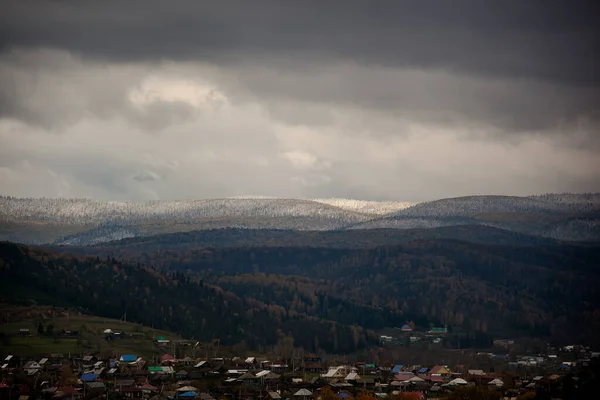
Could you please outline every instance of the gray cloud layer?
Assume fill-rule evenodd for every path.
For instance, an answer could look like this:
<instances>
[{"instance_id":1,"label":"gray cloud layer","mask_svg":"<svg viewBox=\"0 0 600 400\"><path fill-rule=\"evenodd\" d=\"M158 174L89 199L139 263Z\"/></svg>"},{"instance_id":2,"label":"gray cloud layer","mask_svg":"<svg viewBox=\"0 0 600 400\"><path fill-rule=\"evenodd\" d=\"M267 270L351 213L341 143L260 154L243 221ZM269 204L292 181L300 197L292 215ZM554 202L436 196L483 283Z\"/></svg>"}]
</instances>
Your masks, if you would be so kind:
<instances>
[{"instance_id":1,"label":"gray cloud layer","mask_svg":"<svg viewBox=\"0 0 600 400\"><path fill-rule=\"evenodd\" d=\"M250 6L242 1L211 2L183 1L174 5L152 0L124 3L53 1L6 2L0 19L0 186L5 194L121 198L166 198L226 196L245 193L309 197L337 196L411 201L473 193L527 193L570 190L577 191L600 190L598 157L600 117L600 46L596 2L544 1L365 2L257 1Z\"/></svg>"}]
</instances>

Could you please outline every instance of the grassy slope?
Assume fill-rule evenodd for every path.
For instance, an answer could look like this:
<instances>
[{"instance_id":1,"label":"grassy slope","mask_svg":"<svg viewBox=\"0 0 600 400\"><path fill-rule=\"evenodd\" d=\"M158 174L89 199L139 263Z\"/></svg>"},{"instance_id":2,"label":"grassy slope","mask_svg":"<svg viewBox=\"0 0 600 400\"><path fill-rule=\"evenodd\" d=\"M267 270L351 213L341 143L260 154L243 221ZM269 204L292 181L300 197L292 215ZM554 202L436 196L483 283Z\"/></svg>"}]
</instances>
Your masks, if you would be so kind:
<instances>
[{"instance_id":1,"label":"grassy slope","mask_svg":"<svg viewBox=\"0 0 600 400\"><path fill-rule=\"evenodd\" d=\"M173 333L150 328L137 324L111 319L92 316L76 316L68 318L62 317L45 319L35 318L0 324L0 333L5 334L1 353L13 353L26 356L41 355L49 353L77 354L102 352L118 355L125 353L132 353L150 360L153 356L164 354L165 350L158 347L155 341L156 336L165 336L171 340L177 340L182 338ZM59 333L61 329L69 330L80 330L80 337L64 337L60 336L52 337L38 335L37 328L40 320L46 328L50 324L54 324L54 331ZM128 338L111 341L105 341L103 331L108 328L117 331L123 331L130 334L137 333L143 335L133 338ZM28 328L32 334L28 337L22 337L17 334L21 328Z\"/></svg>"}]
</instances>

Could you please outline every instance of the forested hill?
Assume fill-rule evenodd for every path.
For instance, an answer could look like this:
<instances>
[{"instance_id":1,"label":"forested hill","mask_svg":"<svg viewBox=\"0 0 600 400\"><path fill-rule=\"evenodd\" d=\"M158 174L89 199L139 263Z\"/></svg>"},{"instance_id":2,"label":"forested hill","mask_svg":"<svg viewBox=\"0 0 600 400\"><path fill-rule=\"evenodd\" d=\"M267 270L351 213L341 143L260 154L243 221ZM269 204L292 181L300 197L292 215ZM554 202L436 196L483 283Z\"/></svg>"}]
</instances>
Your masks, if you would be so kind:
<instances>
[{"instance_id":1,"label":"forested hill","mask_svg":"<svg viewBox=\"0 0 600 400\"><path fill-rule=\"evenodd\" d=\"M160 268L184 271L247 298L251 297L267 303L345 323L357 323L372 330L396 325L411 320L421 326L446 323L455 331L486 333L494 335L521 335L550 336L567 340L574 335L589 335L598 322L600 273L600 252L597 246L558 245L547 246L487 245L447 239L421 239L402 244L363 249L288 247L191 248L183 251L168 249L130 256Z\"/></svg>"},{"instance_id":2,"label":"forested hill","mask_svg":"<svg viewBox=\"0 0 600 400\"><path fill-rule=\"evenodd\" d=\"M313 350L322 349L327 351L348 352L362 348L377 341L376 334L356 326L348 326L307 316L301 313L288 312L274 304L268 305L250 298L243 299L217 286L193 279L178 272L162 273L147 267L125 263L112 259L54 253L38 248L0 242L0 301L24 304L36 303L78 308L95 315L118 318L126 311L129 320L179 333L187 337L202 340L220 339L223 344L243 343L252 348L293 345Z\"/></svg>"},{"instance_id":3,"label":"forested hill","mask_svg":"<svg viewBox=\"0 0 600 400\"><path fill-rule=\"evenodd\" d=\"M149 254L158 251L173 250L179 252L210 247L219 248L229 248L255 246L276 247L300 247L354 249L368 248L406 243L418 239L453 239L482 244L541 246L551 246L569 244L560 240L525 234L483 225L462 225L423 229L372 229L366 232L359 230L327 231L305 231L262 229L245 229L231 228L204 230L156 235L147 237L137 237L89 246L52 246L55 251L106 256L110 255L119 258L129 258L145 253Z\"/></svg>"},{"instance_id":4,"label":"forested hill","mask_svg":"<svg viewBox=\"0 0 600 400\"><path fill-rule=\"evenodd\" d=\"M221 338L224 343L244 342L253 346L269 346L285 339L310 350L323 349L334 352L352 351L375 342L379 330L412 322L422 329L446 323L452 333L462 335L461 346L484 345L495 337L535 336L566 342L593 340L600 329L600 271L600 247L557 244L543 246L491 245L445 239L419 239L400 244L358 249L280 246L161 249L148 253L123 252L131 264L102 256L74 256L4 243L1 247L3 294L18 293L47 302L82 306L99 315L118 317L126 310L130 318L199 339Z\"/></svg>"}]
</instances>

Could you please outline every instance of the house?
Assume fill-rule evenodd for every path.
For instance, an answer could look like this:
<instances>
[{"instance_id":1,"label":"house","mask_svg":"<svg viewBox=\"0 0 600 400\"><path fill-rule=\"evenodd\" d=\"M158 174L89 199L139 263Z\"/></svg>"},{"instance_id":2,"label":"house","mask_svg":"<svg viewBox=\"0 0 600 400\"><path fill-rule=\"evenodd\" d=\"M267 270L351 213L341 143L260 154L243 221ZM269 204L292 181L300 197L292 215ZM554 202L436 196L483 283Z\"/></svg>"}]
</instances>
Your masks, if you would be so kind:
<instances>
[{"instance_id":1,"label":"house","mask_svg":"<svg viewBox=\"0 0 600 400\"><path fill-rule=\"evenodd\" d=\"M23 365L23 369L27 370L31 370L35 369L38 370L42 368L42 367L38 362L34 361L28 361Z\"/></svg>"},{"instance_id":2,"label":"house","mask_svg":"<svg viewBox=\"0 0 600 400\"><path fill-rule=\"evenodd\" d=\"M280 394L276 392L272 391L269 391L265 397L265 400L280 400L281 398Z\"/></svg>"},{"instance_id":3,"label":"house","mask_svg":"<svg viewBox=\"0 0 600 400\"><path fill-rule=\"evenodd\" d=\"M305 362L312 363L319 363L322 361L320 357L315 354L308 354L304 359Z\"/></svg>"},{"instance_id":4,"label":"house","mask_svg":"<svg viewBox=\"0 0 600 400\"><path fill-rule=\"evenodd\" d=\"M184 357L183 359L179 360L179 363L182 365L188 367L193 365L191 364L195 364L194 360L192 358L188 357Z\"/></svg>"},{"instance_id":5,"label":"house","mask_svg":"<svg viewBox=\"0 0 600 400\"><path fill-rule=\"evenodd\" d=\"M447 327L445 326L443 327L433 327L427 332L430 334L446 334L447 332Z\"/></svg>"},{"instance_id":6,"label":"house","mask_svg":"<svg viewBox=\"0 0 600 400\"><path fill-rule=\"evenodd\" d=\"M19 329L19 334L22 336L29 336L30 334L30 330L27 328L23 328Z\"/></svg>"},{"instance_id":7,"label":"house","mask_svg":"<svg viewBox=\"0 0 600 400\"><path fill-rule=\"evenodd\" d=\"M121 356L119 360L121 362L135 362L137 359L136 355L130 354L125 354Z\"/></svg>"},{"instance_id":8,"label":"house","mask_svg":"<svg viewBox=\"0 0 600 400\"><path fill-rule=\"evenodd\" d=\"M93 373L85 373L80 376L81 383L82 382L86 383L87 382L96 382L98 379L98 375Z\"/></svg>"},{"instance_id":9,"label":"house","mask_svg":"<svg viewBox=\"0 0 600 400\"><path fill-rule=\"evenodd\" d=\"M486 373L482 370L468 370L468 375L479 377L485 377L486 375Z\"/></svg>"},{"instance_id":10,"label":"house","mask_svg":"<svg viewBox=\"0 0 600 400\"><path fill-rule=\"evenodd\" d=\"M4 369L10 367L18 367L18 366L20 362L20 357L12 354L6 357L2 366L3 368Z\"/></svg>"},{"instance_id":11,"label":"house","mask_svg":"<svg viewBox=\"0 0 600 400\"><path fill-rule=\"evenodd\" d=\"M82 358L82 360L83 362L87 364L85 365L90 365L97 361L97 358L93 356L89 355L87 355Z\"/></svg>"},{"instance_id":12,"label":"house","mask_svg":"<svg viewBox=\"0 0 600 400\"><path fill-rule=\"evenodd\" d=\"M304 371L310 373L320 373L323 369L320 363L309 363L304 366Z\"/></svg>"},{"instance_id":13,"label":"house","mask_svg":"<svg viewBox=\"0 0 600 400\"><path fill-rule=\"evenodd\" d=\"M179 370L181 371L176 372L175 377L178 379L186 379L188 376L188 372L184 370Z\"/></svg>"},{"instance_id":14,"label":"house","mask_svg":"<svg viewBox=\"0 0 600 400\"><path fill-rule=\"evenodd\" d=\"M392 373L395 374L399 373L402 370L403 366L402 364L399 364L395 365L392 369Z\"/></svg>"},{"instance_id":15,"label":"house","mask_svg":"<svg viewBox=\"0 0 600 400\"><path fill-rule=\"evenodd\" d=\"M327 373L321 375L321 377L329 381L342 380L351 372L355 370L354 366L351 368L347 366L338 366L336 367L330 367Z\"/></svg>"},{"instance_id":16,"label":"house","mask_svg":"<svg viewBox=\"0 0 600 400\"><path fill-rule=\"evenodd\" d=\"M237 378L238 381L242 382L244 386L258 386L260 382L260 379L251 373L247 372Z\"/></svg>"},{"instance_id":17,"label":"house","mask_svg":"<svg viewBox=\"0 0 600 400\"><path fill-rule=\"evenodd\" d=\"M451 386L465 386L469 383L467 381L461 378L455 378L455 379L449 382L448 385Z\"/></svg>"},{"instance_id":18,"label":"house","mask_svg":"<svg viewBox=\"0 0 600 400\"><path fill-rule=\"evenodd\" d=\"M398 372L400 373L394 375L394 381L397 382L406 382L417 376L414 373L406 371L407 372Z\"/></svg>"},{"instance_id":19,"label":"house","mask_svg":"<svg viewBox=\"0 0 600 400\"><path fill-rule=\"evenodd\" d=\"M169 354L165 354L160 358L161 364L168 364L173 363L176 361L175 357Z\"/></svg>"},{"instance_id":20,"label":"house","mask_svg":"<svg viewBox=\"0 0 600 400\"><path fill-rule=\"evenodd\" d=\"M351 371L353 372L348 373L344 380L348 382L355 382L360 379L360 377L357 372Z\"/></svg>"},{"instance_id":21,"label":"house","mask_svg":"<svg viewBox=\"0 0 600 400\"><path fill-rule=\"evenodd\" d=\"M430 374L433 375L450 375L451 373L450 369L446 366L438 365L436 366L435 366L430 370Z\"/></svg>"},{"instance_id":22,"label":"house","mask_svg":"<svg viewBox=\"0 0 600 400\"><path fill-rule=\"evenodd\" d=\"M292 395L295 397L312 397L312 392L307 389L303 389L305 388L299 390Z\"/></svg>"},{"instance_id":23,"label":"house","mask_svg":"<svg viewBox=\"0 0 600 400\"><path fill-rule=\"evenodd\" d=\"M499 388L503 386L504 384L504 383L501 379L497 378L496 378L489 382L488 381L488 385L497 387Z\"/></svg>"},{"instance_id":24,"label":"house","mask_svg":"<svg viewBox=\"0 0 600 400\"><path fill-rule=\"evenodd\" d=\"M356 385L360 387L366 387L372 390L379 382L379 379L373 376L369 376L365 377L361 377L356 381Z\"/></svg>"},{"instance_id":25,"label":"house","mask_svg":"<svg viewBox=\"0 0 600 400\"><path fill-rule=\"evenodd\" d=\"M87 389L88 390L94 393L98 394L103 392L107 389L106 388L105 384L102 382L86 382L84 383Z\"/></svg>"},{"instance_id":26,"label":"house","mask_svg":"<svg viewBox=\"0 0 600 400\"><path fill-rule=\"evenodd\" d=\"M401 327L401 331L404 332L412 332L413 330L408 324L405 324Z\"/></svg>"},{"instance_id":27,"label":"house","mask_svg":"<svg viewBox=\"0 0 600 400\"><path fill-rule=\"evenodd\" d=\"M201 361L200 361L193 366L193 368L201 368L203 369L210 368L210 364L207 361L203 360Z\"/></svg>"},{"instance_id":28,"label":"house","mask_svg":"<svg viewBox=\"0 0 600 400\"><path fill-rule=\"evenodd\" d=\"M165 346L169 344L171 342L164 336L157 336L156 341L160 346Z\"/></svg>"}]
</instances>

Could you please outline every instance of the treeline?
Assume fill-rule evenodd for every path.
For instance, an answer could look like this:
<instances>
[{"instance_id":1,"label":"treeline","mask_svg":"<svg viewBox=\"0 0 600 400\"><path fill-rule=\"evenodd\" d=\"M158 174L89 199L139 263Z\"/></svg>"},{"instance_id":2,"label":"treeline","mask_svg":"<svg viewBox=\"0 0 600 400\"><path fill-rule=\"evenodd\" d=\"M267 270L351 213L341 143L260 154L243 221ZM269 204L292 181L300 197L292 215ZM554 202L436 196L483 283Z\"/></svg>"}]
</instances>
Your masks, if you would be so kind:
<instances>
[{"instance_id":1,"label":"treeline","mask_svg":"<svg viewBox=\"0 0 600 400\"><path fill-rule=\"evenodd\" d=\"M441 240L418 240L398 245L364 249L297 247L180 248L138 253L125 253L127 257L167 270L185 271L189 275L226 289L240 297L283 308L290 312L348 324L355 323L372 330L398 325L410 320L422 327L445 324L453 331L467 333L482 333L499 336L512 335L528 335L566 340L589 337L600 324L599 274L600 252L597 246L552 245L548 246L485 245L445 239Z\"/></svg>"},{"instance_id":2,"label":"treeline","mask_svg":"<svg viewBox=\"0 0 600 400\"><path fill-rule=\"evenodd\" d=\"M308 247L346 249L361 249L401 244L420 239L453 239L482 244L525 246L548 246L563 245L562 241L481 225L459 225L441 227L430 229L381 229L333 231L303 231L279 229L249 229L229 228L200 230L156 235L152 236L127 238L116 242L104 243L92 246L77 246L73 245L55 246L55 250L64 252L90 254L132 259L145 253L149 254L158 251L174 250L180 253L212 247L221 248L250 247L260 245L266 247Z\"/></svg>"}]
</instances>

